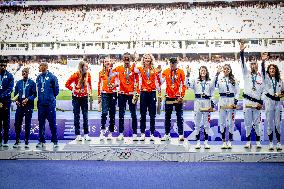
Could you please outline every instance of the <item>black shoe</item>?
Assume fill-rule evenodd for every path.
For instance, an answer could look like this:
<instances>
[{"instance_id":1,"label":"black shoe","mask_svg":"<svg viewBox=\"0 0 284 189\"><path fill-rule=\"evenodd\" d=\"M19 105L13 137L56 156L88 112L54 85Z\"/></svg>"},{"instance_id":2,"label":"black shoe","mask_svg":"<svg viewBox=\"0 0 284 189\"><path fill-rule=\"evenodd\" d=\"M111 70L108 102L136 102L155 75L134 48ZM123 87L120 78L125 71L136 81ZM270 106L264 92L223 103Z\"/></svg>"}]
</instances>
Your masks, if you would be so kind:
<instances>
[{"instance_id":1,"label":"black shoe","mask_svg":"<svg viewBox=\"0 0 284 189\"><path fill-rule=\"evenodd\" d=\"M17 148L21 146L19 146L21 142L20 140L16 140L15 145L14 143L13 148Z\"/></svg>"},{"instance_id":2,"label":"black shoe","mask_svg":"<svg viewBox=\"0 0 284 189\"><path fill-rule=\"evenodd\" d=\"M25 148L29 148L29 144L28 140L25 140Z\"/></svg>"}]
</instances>

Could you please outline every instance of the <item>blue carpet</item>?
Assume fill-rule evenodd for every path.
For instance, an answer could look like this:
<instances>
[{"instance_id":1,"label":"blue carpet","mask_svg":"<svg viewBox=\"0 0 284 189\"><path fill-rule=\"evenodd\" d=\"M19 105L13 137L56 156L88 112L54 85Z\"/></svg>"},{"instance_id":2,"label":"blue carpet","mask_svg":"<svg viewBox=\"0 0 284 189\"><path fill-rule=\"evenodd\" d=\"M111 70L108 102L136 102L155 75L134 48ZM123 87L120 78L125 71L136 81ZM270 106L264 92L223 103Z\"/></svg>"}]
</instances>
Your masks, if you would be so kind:
<instances>
[{"instance_id":1,"label":"blue carpet","mask_svg":"<svg viewBox=\"0 0 284 189\"><path fill-rule=\"evenodd\" d=\"M192 188L216 188L220 189L227 188L258 188L274 188L272 189L284 188L284 163L187 163L165 162L113 162L91 161L44 161L36 160L18 161L0 160L0 189L30 188L37 188L46 189L56 188L60 189L65 188L120 188L151 188L155 189L160 188L179 188L183 189Z\"/></svg>"}]
</instances>

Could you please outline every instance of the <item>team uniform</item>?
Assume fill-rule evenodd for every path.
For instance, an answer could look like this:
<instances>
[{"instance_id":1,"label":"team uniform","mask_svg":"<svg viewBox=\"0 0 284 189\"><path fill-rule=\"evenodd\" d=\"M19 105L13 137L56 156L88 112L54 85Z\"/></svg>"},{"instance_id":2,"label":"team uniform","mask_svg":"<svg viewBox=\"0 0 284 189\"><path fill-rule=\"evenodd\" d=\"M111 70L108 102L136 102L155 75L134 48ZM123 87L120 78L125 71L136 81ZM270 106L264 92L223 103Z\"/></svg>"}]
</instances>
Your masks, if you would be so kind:
<instances>
[{"instance_id":1,"label":"team uniform","mask_svg":"<svg viewBox=\"0 0 284 189\"><path fill-rule=\"evenodd\" d=\"M244 59L244 53L242 50L240 53L241 61L241 65L243 76L244 81L245 81L243 98L244 114L244 122L245 126L247 143L245 147L250 149L251 145L250 141L251 139L251 133L252 127L254 128L256 135L257 147L261 149L260 140L260 136L261 132L260 128L261 120L261 111L257 109L256 108L257 105L263 105L262 95L264 87L263 85L261 73L258 72L254 74L251 73L248 69Z\"/></svg>"},{"instance_id":2,"label":"team uniform","mask_svg":"<svg viewBox=\"0 0 284 189\"><path fill-rule=\"evenodd\" d=\"M46 120L48 120L52 136L50 141L54 143L54 147L58 147L57 145L58 141L57 136L56 115L56 97L59 93L59 87L57 77L50 72L48 71L44 73L42 73L38 76L36 80L38 92L38 105L37 103L38 109L39 131L39 142L37 145L38 148L42 148L41 147L45 148L45 126Z\"/></svg>"},{"instance_id":3,"label":"team uniform","mask_svg":"<svg viewBox=\"0 0 284 189\"><path fill-rule=\"evenodd\" d=\"M202 120L204 125L205 143L205 148L208 149L211 147L208 144L208 138L210 127L210 112L203 112L200 110L204 109L208 109L212 107L213 108L212 98L216 83L216 79L212 80L200 80L199 78L190 80L190 78L187 78L187 86L193 90L195 95L194 108L195 115L194 116L195 127L197 143L195 147L196 149L200 149L200 131L202 124Z\"/></svg>"},{"instance_id":4,"label":"team uniform","mask_svg":"<svg viewBox=\"0 0 284 189\"><path fill-rule=\"evenodd\" d=\"M103 70L99 72L98 90L98 94L101 99L102 108L101 121L101 130L100 139L103 139L104 137L106 127L105 127L107 119L107 115L109 114L109 130L110 132L108 136L108 140L112 138L112 133L114 132L115 120L116 109L117 95L117 74L110 69L105 69L107 70Z\"/></svg>"},{"instance_id":5,"label":"team uniform","mask_svg":"<svg viewBox=\"0 0 284 189\"><path fill-rule=\"evenodd\" d=\"M33 80L29 79L26 80L22 79L17 82L15 87L14 96L18 96L17 102L18 100L19 104L17 107L15 117L15 122L14 127L15 125L16 138L16 142L14 146L16 148L20 142L20 136L23 119L25 116L25 148L28 148L31 125L31 121L34 107L34 99L37 97L36 84ZM25 99L29 99L26 105L21 104Z\"/></svg>"},{"instance_id":6,"label":"team uniform","mask_svg":"<svg viewBox=\"0 0 284 189\"><path fill-rule=\"evenodd\" d=\"M179 100L177 99L179 98L183 98L185 94L186 87L185 86L185 75L183 70L178 68L174 70L173 71L171 68L167 68L169 69L164 70L162 74L161 84L162 83L166 80L166 92L165 97L166 95L165 104L165 136L161 139L164 140L169 140L170 136L171 122L171 117L173 109L174 106L175 108L177 118L177 122L179 138L180 140L184 140L183 131L183 103L181 102L173 102Z\"/></svg>"},{"instance_id":7,"label":"team uniform","mask_svg":"<svg viewBox=\"0 0 284 189\"><path fill-rule=\"evenodd\" d=\"M141 116L140 121L141 136L140 140L145 140L146 120L147 109L149 111L150 121L150 130L151 136L150 140L154 141L155 140L154 136L155 128L156 106L156 93L157 89L160 93L160 86L161 86L160 82L159 73L152 67L136 67L138 68L134 68L135 73L139 73L139 79L140 101L140 112Z\"/></svg>"},{"instance_id":8,"label":"team uniform","mask_svg":"<svg viewBox=\"0 0 284 189\"><path fill-rule=\"evenodd\" d=\"M126 103L128 103L129 108L131 115L132 122L133 138L135 140L137 140L137 122L136 107L136 103L132 103L134 97L140 93L138 86L139 81L139 77L137 73L134 72L134 68L132 67L126 67L122 65L117 67L112 71L117 73L117 77L119 81L118 84L118 95L119 117L119 130L120 136L119 134L118 140L122 140L123 138L124 124L124 119L126 107Z\"/></svg>"},{"instance_id":9,"label":"team uniform","mask_svg":"<svg viewBox=\"0 0 284 189\"><path fill-rule=\"evenodd\" d=\"M264 85L264 99L265 109L267 124L267 133L269 137L270 142L269 147L270 151L274 149L272 141L273 141L273 130L275 126L276 137L277 139L277 147L276 145L277 150L282 150L282 147L280 142L281 126L282 120L281 116L282 112L282 105L280 99L276 94L283 94L284 92L284 81L280 79L278 82L274 77L270 77L265 71L265 62L262 62L262 70Z\"/></svg>"},{"instance_id":10,"label":"team uniform","mask_svg":"<svg viewBox=\"0 0 284 189\"><path fill-rule=\"evenodd\" d=\"M89 141L91 140L88 135L89 134L88 115L88 97L89 93L92 93L91 75L88 71L87 74L87 82L79 81L80 73L79 71L75 73L66 81L65 87L72 91L72 101L74 117L75 135L77 136L76 139L78 141L82 141L82 139L80 133L80 109L81 109L83 117L83 119L84 139Z\"/></svg>"},{"instance_id":11,"label":"team uniform","mask_svg":"<svg viewBox=\"0 0 284 189\"><path fill-rule=\"evenodd\" d=\"M219 91L220 96L218 104L219 114L219 124L220 130L222 134L223 145L222 148L231 148L232 146L231 141L233 138L234 127L235 115L235 110L233 109L225 108L228 106L233 105L237 105L237 100L239 97L239 93L240 91L238 82L232 83L229 79L229 77L221 76L223 77L218 77L217 84L216 82L216 87ZM229 133L229 140L227 144L225 141L226 125L227 127L228 125Z\"/></svg>"},{"instance_id":12,"label":"team uniform","mask_svg":"<svg viewBox=\"0 0 284 189\"><path fill-rule=\"evenodd\" d=\"M13 91L14 83L14 79L12 74L6 70L0 74L0 112L1 110L0 117L0 146L2 146L2 127L3 129L3 145L4 147L8 147L9 134L10 124L10 118L11 98L11 94Z\"/></svg>"}]
</instances>

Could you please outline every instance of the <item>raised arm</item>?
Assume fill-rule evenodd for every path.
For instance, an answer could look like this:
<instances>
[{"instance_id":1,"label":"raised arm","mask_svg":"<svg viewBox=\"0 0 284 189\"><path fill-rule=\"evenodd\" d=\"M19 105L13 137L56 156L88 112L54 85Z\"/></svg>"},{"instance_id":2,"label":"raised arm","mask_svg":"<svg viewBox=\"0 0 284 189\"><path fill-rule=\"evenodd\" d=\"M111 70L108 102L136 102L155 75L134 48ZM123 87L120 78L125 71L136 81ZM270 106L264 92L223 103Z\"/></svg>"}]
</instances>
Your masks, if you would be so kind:
<instances>
[{"instance_id":1,"label":"raised arm","mask_svg":"<svg viewBox=\"0 0 284 189\"><path fill-rule=\"evenodd\" d=\"M268 76L265 70L265 62L268 58L268 54L266 53L262 53L261 56L262 60L261 67L261 73L262 77L264 80L268 79Z\"/></svg>"},{"instance_id":2,"label":"raised arm","mask_svg":"<svg viewBox=\"0 0 284 189\"><path fill-rule=\"evenodd\" d=\"M248 72L247 65L246 67L244 56L244 50L246 47L242 41L240 44L240 52L241 66L243 74L244 75L246 75Z\"/></svg>"},{"instance_id":3,"label":"raised arm","mask_svg":"<svg viewBox=\"0 0 284 189\"><path fill-rule=\"evenodd\" d=\"M217 85L219 75L222 70L222 68L223 67L219 66L217 67L217 71L215 75L212 80L210 88L210 92L212 95Z\"/></svg>"}]
</instances>

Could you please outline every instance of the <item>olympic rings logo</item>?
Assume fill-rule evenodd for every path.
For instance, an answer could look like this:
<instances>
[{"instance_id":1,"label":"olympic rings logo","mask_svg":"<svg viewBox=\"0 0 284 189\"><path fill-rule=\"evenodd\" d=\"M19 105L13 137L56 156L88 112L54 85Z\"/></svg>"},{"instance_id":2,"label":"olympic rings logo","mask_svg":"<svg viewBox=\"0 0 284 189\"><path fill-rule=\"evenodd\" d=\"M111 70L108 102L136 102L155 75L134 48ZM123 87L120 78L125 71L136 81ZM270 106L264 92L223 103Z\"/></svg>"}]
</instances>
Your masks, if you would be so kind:
<instances>
[{"instance_id":1,"label":"olympic rings logo","mask_svg":"<svg viewBox=\"0 0 284 189\"><path fill-rule=\"evenodd\" d=\"M129 149L125 149L121 151L117 151L117 157L120 159L129 159L130 158L132 154L130 150Z\"/></svg>"}]
</instances>

